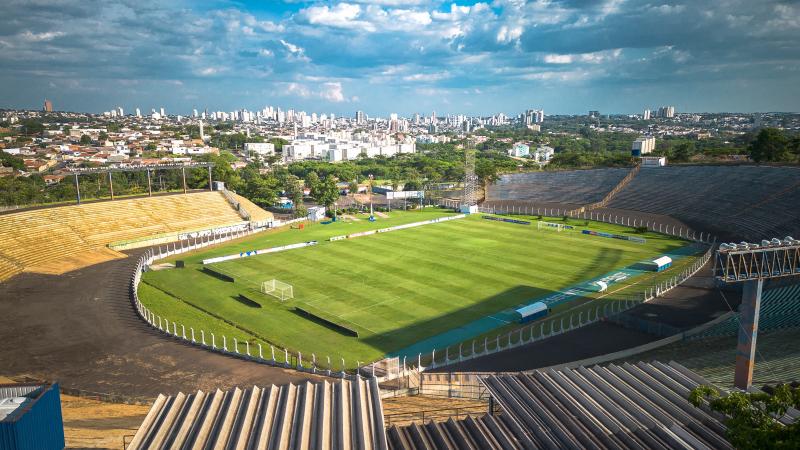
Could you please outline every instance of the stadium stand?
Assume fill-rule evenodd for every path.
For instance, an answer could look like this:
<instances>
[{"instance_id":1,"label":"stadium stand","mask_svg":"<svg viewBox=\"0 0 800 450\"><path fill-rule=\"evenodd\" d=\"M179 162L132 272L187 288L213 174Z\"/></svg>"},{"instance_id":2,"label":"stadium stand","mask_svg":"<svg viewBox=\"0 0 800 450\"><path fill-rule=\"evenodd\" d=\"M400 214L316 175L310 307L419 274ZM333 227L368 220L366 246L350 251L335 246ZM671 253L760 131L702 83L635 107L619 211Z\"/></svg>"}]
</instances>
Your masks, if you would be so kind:
<instances>
[{"instance_id":1,"label":"stadium stand","mask_svg":"<svg viewBox=\"0 0 800 450\"><path fill-rule=\"evenodd\" d=\"M486 201L520 200L536 203L562 203L580 205L597 202L603 199L631 170L626 168L606 169L521 173L503 176L497 183L489 187L486 197Z\"/></svg>"},{"instance_id":2,"label":"stadium stand","mask_svg":"<svg viewBox=\"0 0 800 450\"><path fill-rule=\"evenodd\" d=\"M378 385L375 379L366 380L358 378L352 381L343 381L295 384L246 389L235 388L225 392L218 390L214 393L178 394L174 396L159 395L127 449L131 450L159 448L212 448L327 449L387 449L382 406Z\"/></svg>"},{"instance_id":3,"label":"stadium stand","mask_svg":"<svg viewBox=\"0 0 800 450\"><path fill-rule=\"evenodd\" d=\"M695 340L684 340L625 359L629 361L644 359L674 360L705 378L710 382L722 388L733 388L734 366L736 355L737 338L733 336L721 336ZM754 385L785 383L800 379L800 328L790 328L759 334L757 339L758 347L753 379Z\"/></svg>"},{"instance_id":4,"label":"stadium stand","mask_svg":"<svg viewBox=\"0 0 800 450\"><path fill-rule=\"evenodd\" d=\"M105 247L110 243L160 234L197 230L240 223L242 219L219 192L203 192L184 195L167 195L39 209L0 215L0 229L7 230L0 238L0 273L12 274L20 269L32 272L59 274L100 262L125 256Z\"/></svg>"},{"instance_id":5,"label":"stadium stand","mask_svg":"<svg viewBox=\"0 0 800 450\"><path fill-rule=\"evenodd\" d=\"M722 423L724 417L705 408L697 409L687 401L689 392L696 386L709 383L677 363L637 363L554 370L543 370L525 374L488 376L482 380L494 400L500 405L501 414L461 420L391 428L386 432L390 449L459 448L492 449L564 448L711 448L728 449L732 447L724 438L726 428Z\"/></svg>"},{"instance_id":6,"label":"stadium stand","mask_svg":"<svg viewBox=\"0 0 800 450\"><path fill-rule=\"evenodd\" d=\"M759 319L759 331L763 332L792 327L800 327L800 284L786 286L767 290L762 295ZM694 340L717 336L734 336L738 334L739 326L739 315L733 315L728 319L715 325L701 333L691 336Z\"/></svg>"},{"instance_id":7,"label":"stadium stand","mask_svg":"<svg viewBox=\"0 0 800 450\"><path fill-rule=\"evenodd\" d=\"M727 240L759 240L765 238L800 233L800 227L796 205L800 204L800 168L764 166L669 166L661 168L643 170L609 202L608 207L670 216L688 223L698 230L710 231Z\"/></svg>"},{"instance_id":8,"label":"stadium stand","mask_svg":"<svg viewBox=\"0 0 800 450\"><path fill-rule=\"evenodd\" d=\"M261 222L270 221L274 219L274 215L270 212L264 210L246 198L237 194L232 194L235 199L239 202L244 209L250 216L250 220L254 222Z\"/></svg>"},{"instance_id":9,"label":"stadium stand","mask_svg":"<svg viewBox=\"0 0 800 450\"><path fill-rule=\"evenodd\" d=\"M0 256L0 282L10 278L19 273L22 272L23 268L22 266L7 258Z\"/></svg>"}]
</instances>

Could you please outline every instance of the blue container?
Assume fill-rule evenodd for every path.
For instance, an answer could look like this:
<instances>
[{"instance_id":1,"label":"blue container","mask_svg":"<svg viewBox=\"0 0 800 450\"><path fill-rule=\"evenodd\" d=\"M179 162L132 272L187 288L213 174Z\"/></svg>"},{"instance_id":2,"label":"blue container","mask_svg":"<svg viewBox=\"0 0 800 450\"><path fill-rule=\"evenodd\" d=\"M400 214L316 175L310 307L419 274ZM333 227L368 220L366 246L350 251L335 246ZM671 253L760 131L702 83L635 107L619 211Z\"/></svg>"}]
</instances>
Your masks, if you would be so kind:
<instances>
[{"instance_id":1,"label":"blue container","mask_svg":"<svg viewBox=\"0 0 800 450\"><path fill-rule=\"evenodd\" d=\"M519 323L526 323L537 319L546 316L550 311L546 304L542 302L536 302L521 308L517 309L516 312L520 315L520 319Z\"/></svg>"},{"instance_id":2,"label":"blue container","mask_svg":"<svg viewBox=\"0 0 800 450\"><path fill-rule=\"evenodd\" d=\"M61 410L60 396L58 384L43 385L26 396L31 399L0 421L0 450L61 450L65 448L65 443Z\"/></svg>"}]
</instances>

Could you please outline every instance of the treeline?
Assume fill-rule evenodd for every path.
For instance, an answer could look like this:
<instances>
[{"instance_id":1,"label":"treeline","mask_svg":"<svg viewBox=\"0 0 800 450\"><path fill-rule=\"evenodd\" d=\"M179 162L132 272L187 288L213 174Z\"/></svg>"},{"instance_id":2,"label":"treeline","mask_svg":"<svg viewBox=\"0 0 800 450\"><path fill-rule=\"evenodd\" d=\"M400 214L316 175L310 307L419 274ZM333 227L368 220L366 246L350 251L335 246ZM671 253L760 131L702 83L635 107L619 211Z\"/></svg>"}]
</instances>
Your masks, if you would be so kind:
<instances>
[{"instance_id":1,"label":"treeline","mask_svg":"<svg viewBox=\"0 0 800 450\"><path fill-rule=\"evenodd\" d=\"M465 152L454 144L417 144L417 154L402 154L390 157L365 158L333 164L321 161L300 161L288 165L289 172L303 179L312 171L321 176L332 175L343 181L364 181L371 176L378 180L389 180L399 182L401 186L406 182L413 181L419 184L427 182L458 181L464 178ZM481 150L476 153L476 174L480 180L495 181L501 173L516 170L518 162L507 155L505 151L493 150Z\"/></svg>"}]
</instances>

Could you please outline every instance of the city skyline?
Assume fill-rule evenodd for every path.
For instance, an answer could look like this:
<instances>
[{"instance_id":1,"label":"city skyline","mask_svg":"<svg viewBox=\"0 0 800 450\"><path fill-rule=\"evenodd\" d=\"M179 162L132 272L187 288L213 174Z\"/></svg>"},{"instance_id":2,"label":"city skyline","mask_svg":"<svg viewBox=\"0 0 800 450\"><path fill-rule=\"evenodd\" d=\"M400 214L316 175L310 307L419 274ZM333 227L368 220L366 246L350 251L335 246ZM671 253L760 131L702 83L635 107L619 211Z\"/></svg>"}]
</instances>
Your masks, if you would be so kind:
<instances>
[{"instance_id":1,"label":"city skyline","mask_svg":"<svg viewBox=\"0 0 800 450\"><path fill-rule=\"evenodd\" d=\"M45 98L52 101L54 109L97 113L121 106L125 112L165 108L168 113L185 114L197 109L229 111L244 108L255 110L267 105L352 117L359 110L372 117L397 113L407 118L416 113L464 114L486 116L501 112L515 114L536 106L552 114L586 114L589 109L606 114L641 114L643 110L673 104L678 112L743 112L796 111L800 92L797 80L800 58L794 42L800 37L800 6L789 2L769 1L756 5L741 1L680 3L613 0L590 2L576 0L546 1L443 2L434 0L324 1L173 3L146 1L135 5L64 1L57 4L11 0L0 7L8 23L0 38L0 88L1 108L41 109Z\"/></svg>"}]
</instances>

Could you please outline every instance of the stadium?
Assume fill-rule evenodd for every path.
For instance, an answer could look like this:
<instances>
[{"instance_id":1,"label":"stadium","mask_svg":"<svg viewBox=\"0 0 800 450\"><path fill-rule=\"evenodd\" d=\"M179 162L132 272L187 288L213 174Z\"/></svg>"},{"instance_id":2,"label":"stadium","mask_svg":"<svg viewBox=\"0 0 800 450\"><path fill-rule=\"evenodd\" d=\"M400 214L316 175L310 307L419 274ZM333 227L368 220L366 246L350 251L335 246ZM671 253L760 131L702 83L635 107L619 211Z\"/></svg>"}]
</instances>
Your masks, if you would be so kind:
<instances>
[{"instance_id":1,"label":"stadium","mask_svg":"<svg viewBox=\"0 0 800 450\"><path fill-rule=\"evenodd\" d=\"M722 414L688 403L691 389L710 384L727 393L740 389L766 389L800 379L800 260L800 209L800 168L768 165L681 165L653 168L572 170L506 174L478 195L468 174L461 191L430 195L412 209L389 203L392 210L345 215L334 220L281 219L227 190L191 191L10 211L0 213L0 316L15 327L1 327L3 376L19 382L58 386L62 393L114 403L147 405L145 418L123 443L131 448L730 448ZM781 419L790 424L800 413L792 409Z\"/></svg>"}]
</instances>

